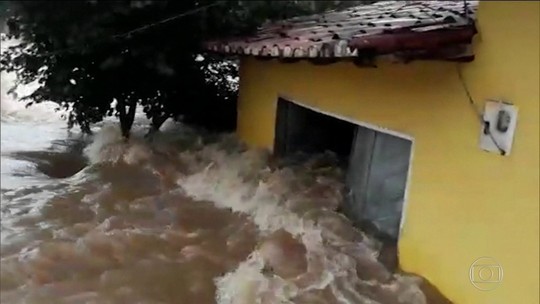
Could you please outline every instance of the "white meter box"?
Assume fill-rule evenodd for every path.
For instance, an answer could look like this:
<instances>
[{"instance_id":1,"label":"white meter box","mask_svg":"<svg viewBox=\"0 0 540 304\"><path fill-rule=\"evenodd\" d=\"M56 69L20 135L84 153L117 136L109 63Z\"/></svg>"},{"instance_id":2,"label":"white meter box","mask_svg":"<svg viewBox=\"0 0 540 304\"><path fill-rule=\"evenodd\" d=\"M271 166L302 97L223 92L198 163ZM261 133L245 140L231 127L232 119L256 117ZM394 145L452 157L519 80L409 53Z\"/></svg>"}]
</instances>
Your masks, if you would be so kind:
<instances>
[{"instance_id":1,"label":"white meter box","mask_svg":"<svg viewBox=\"0 0 540 304\"><path fill-rule=\"evenodd\" d=\"M504 102L488 100L490 101L486 101L483 116L484 123L481 129L480 142L481 149L491 152L507 156L510 154L517 123L518 111L514 105Z\"/></svg>"}]
</instances>

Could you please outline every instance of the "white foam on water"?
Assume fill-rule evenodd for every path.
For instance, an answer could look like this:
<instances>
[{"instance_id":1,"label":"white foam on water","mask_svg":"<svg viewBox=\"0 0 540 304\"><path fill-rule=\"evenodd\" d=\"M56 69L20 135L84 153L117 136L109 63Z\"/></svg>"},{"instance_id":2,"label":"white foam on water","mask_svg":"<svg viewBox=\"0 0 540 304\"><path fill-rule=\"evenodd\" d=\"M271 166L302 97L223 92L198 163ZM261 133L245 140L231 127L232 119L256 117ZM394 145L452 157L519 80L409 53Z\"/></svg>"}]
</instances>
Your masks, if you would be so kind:
<instances>
[{"instance_id":1,"label":"white foam on water","mask_svg":"<svg viewBox=\"0 0 540 304\"><path fill-rule=\"evenodd\" d=\"M342 216L330 210L335 207L336 196L329 195L326 207L314 206L294 211L294 206L305 205L305 201L316 200L308 191L319 186L328 186L328 180L322 177L315 178L315 183L303 188L292 187L296 179L301 178L287 168L281 169L271 169L268 165L268 154L257 150L240 150L227 148L227 141L231 139L226 136L214 144L196 145L177 154L177 161L186 164L188 168L186 172L178 172L177 184L189 196L196 200L212 202L215 207L245 215L257 226L260 237L260 245L234 270L214 279L217 288L216 300L219 304L268 303L311 303L317 298L323 303L382 303L421 304L427 302L416 279L399 275L391 275L377 260L377 243L356 230ZM134 136L127 142L123 140L117 126L107 124L84 151L93 164L123 162L129 164L151 166L155 151L163 142L153 142L152 148L138 136ZM285 231L300 243L305 249L306 270L293 277L284 277L266 269L269 264L284 263L284 269L295 261L284 259L287 244L265 240L280 231ZM362 235L361 241L347 234L347 230L352 235ZM323 301L319 293L325 293L327 298Z\"/></svg>"},{"instance_id":2,"label":"white foam on water","mask_svg":"<svg viewBox=\"0 0 540 304\"><path fill-rule=\"evenodd\" d=\"M297 193L288 193L286 179L280 177L280 172L269 172L269 168L264 168L265 162L261 160L262 155L250 150L242 153L228 154L215 146L207 146L200 152L210 163L203 170L183 178L178 182L187 194L198 200L211 201L219 208L226 208L239 213L246 214L257 226L263 236L283 230L300 240L306 249L307 271L294 279L284 279L277 275L263 275L266 260L261 256L260 249L255 251L232 272L216 279L217 290L216 301L221 304L254 303L294 303L298 297L311 292L330 289L336 303L380 303L375 300L384 296L362 295L358 290L376 289L390 297L399 298L397 303L425 304L425 298L417 285L398 276L386 282L376 282L360 279L356 273L359 260L385 273L376 258L377 253L368 240L361 243L349 243L344 239L323 237L325 230L314 221L291 211L286 205L295 205L294 200L306 199ZM349 256L338 248L344 244L362 249L357 251L362 256ZM267 178L257 178L257 172L262 175L267 174Z\"/></svg>"},{"instance_id":3,"label":"white foam on water","mask_svg":"<svg viewBox=\"0 0 540 304\"><path fill-rule=\"evenodd\" d=\"M128 142L123 138L118 123L106 123L94 137L92 143L85 148L84 152L89 160L90 164L107 163L117 163L122 161L128 164L134 164L139 163L144 160L149 160L152 156L151 148L147 144L140 140L134 139Z\"/></svg>"}]
</instances>

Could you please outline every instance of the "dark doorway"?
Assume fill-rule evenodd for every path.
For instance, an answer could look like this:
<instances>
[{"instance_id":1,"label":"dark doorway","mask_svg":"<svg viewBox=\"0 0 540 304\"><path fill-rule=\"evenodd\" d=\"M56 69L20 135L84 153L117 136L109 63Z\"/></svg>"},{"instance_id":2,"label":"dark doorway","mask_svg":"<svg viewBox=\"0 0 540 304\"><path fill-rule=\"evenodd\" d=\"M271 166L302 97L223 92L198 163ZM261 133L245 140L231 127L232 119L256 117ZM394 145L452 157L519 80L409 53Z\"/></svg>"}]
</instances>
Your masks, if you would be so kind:
<instances>
[{"instance_id":1,"label":"dark doorway","mask_svg":"<svg viewBox=\"0 0 540 304\"><path fill-rule=\"evenodd\" d=\"M285 157L298 152L311 153L319 153L328 150L335 152L338 156L346 160L346 181L348 192L342 210L356 226L386 242L396 244L399 234L408 176L411 154L412 144L410 140L384 133L324 114L318 112L280 98L277 107L274 153L280 157Z\"/></svg>"},{"instance_id":2,"label":"dark doorway","mask_svg":"<svg viewBox=\"0 0 540 304\"><path fill-rule=\"evenodd\" d=\"M350 154L356 125L327 115L325 115L280 98L278 100L274 147L274 154L280 157L288 156L300 152L311 154L322 153L326 151L334 152L341 159L347 160Z\"/></svg>"}]
</instances>

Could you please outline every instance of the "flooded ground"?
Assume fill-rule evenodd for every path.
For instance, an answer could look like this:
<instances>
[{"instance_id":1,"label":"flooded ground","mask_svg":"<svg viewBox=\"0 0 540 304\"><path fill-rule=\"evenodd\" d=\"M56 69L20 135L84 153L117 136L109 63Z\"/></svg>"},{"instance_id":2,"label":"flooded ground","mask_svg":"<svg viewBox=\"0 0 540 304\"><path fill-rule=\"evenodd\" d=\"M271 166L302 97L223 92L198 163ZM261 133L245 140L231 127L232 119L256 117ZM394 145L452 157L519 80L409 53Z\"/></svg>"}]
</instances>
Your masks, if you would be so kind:
<instances>
[{"instance_id":1,"label":"flooded ground","mask_svg":"<svg viewBox=\"0 0 540 304\"><path fill-rule=\"evenodd\" d=\"M2 74L2 140L0 282L0 303L210 303L231 304L282 303L314 304L321 303L397 303L406 304L439 303L427 299L419 278L390 273L377 259L381 245L354 228L348 220L336 212L342 199L343 173L331 155L316 155L302 161L281 161L273 159L267 152L246 149L231 135L212 135L170 122L150 141L144 139L144 118L139 117L133 137L128 144L122 140L117 126L109 122L97 127L95 137L82 137L75 131L68 134L64 123L48 104L26 110L11 97L4 94L11 76Z\"/></svg>"}]
</instances>

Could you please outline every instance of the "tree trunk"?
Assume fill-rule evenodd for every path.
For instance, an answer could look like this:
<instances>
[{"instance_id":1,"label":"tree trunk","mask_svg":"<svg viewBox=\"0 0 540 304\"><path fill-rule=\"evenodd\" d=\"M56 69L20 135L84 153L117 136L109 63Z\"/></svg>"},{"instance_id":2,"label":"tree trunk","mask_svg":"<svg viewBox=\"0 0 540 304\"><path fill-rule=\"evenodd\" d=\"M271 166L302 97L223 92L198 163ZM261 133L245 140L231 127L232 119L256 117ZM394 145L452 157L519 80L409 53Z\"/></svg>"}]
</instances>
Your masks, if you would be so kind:
<instances>
[{"instance_id":1,"label":"tree trunk","mask_svg":"<svg viewBox=\"0 0 540 304\"><path fill-rule=\"evenodd\" d=\"M168 118L168 116L154 116L152 119L150 128L145 136L145 138L149 138L151 139L155 133L159 132L159 130L162 125Z\"/></svg>"},{"instance_id":2,"label":"tree trunk","mask_svg":"<svg viewBox=\"0 0 540 304\"><path fill-rule=\"evenodd\" d=\"M152 122L151 127L157 132L163 124L168 118L168 116L158 116L152 118Z\"/></svg>"},{"instance_id":3,"label":"tree trunk","mask_svg":"<svg viewBox=\"0 0 540 304\"><path fill-rule=\"evenodd\" d=\"M91 135L94 133L91 130L90 126L87 124L82 124L84 125L80 125L81 130L83 134L87 135Z\"/></svg>"},{"instance_id":4,"label":"tree trunk","mask_svg":"<svg viewBox=\"0 0 540 304\"><path fill-rule=\"evenodd\" d=\"M118 101L117 111L119 112L120 120L120 124L122 135L125 139L129 139L130 135L130 131L134 121L136 110L136 103L128 100L128 104L124 101ZM127 106L127 111L125 110Z\"/></svg>"}]
</instances>

